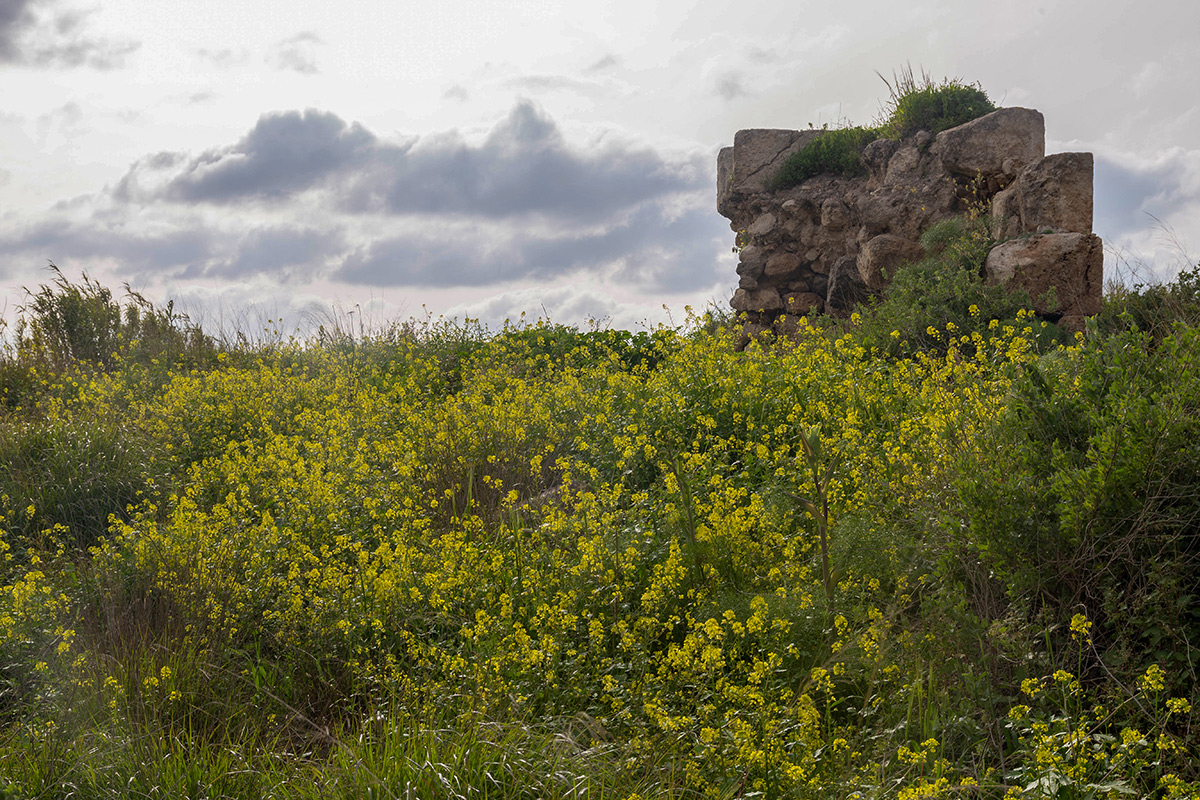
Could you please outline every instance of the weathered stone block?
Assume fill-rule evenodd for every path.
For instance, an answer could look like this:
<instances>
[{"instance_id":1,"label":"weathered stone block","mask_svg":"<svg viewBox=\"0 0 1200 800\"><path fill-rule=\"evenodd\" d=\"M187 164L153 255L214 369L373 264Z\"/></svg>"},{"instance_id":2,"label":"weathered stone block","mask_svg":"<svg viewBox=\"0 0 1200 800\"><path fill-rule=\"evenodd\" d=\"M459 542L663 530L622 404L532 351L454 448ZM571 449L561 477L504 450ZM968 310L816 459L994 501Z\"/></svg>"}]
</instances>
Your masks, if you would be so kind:
<instances>
[{"instance_id":1,"label":"weathered stone block","mask_svg":"<svg viewBox=\"0 0 1200 800\"><path fill-rule=\"evenodd\" d=\"M943 166L951 172L971 178L980 175L984 177L1004 177L1006 162L1009 170L1015 170L1038 161L1045 155L1045 131L1043 114L1035 110L1015 107L1000 109L970 122L942 132L935 137L931 152L941 159Z\"/></svg>"},{"instance_id":2,"label":"weathered stone block","mask_svg":"<svg viewBox=\"0 0 1200 800\"><path fill-rule=\"evenodd\" d=\"M752 193L765 191L787 157L801 148L818 135L821 131L803 131L772 129L750 129L739 131L735 135L730 191L736 194Z\"/></svg>"},{"instance_id":3,"label":"weathered stone block","mask_svg":"<svg viewBox=\"0 0 1200 800\"><path fill-rule=\"evenodd\" d=\"M790 315L804 315L821 312L824 308L825 302L823 297L813 292L799 292L790 294L783 298L786 313Z\"/></svg>"},{"instance_id":4,"label":"weathered stone block","mask_svg":"<svg viewBox=\"0 0 1200 800\"><path fill-rule=\"evenodd\" d=\"M994 198L992 204L993 235L999 240L1030 233L1065 232L1091 233L1093 218L1093 157L1091 153L1061 153L1048 156L1024 169L1013 183Z\"/></svg>"},{"instance_id":5,"label":"weathered stone block","mask_svg":"<svg viewBox=\"0 0 1200 800\"><path fill-rule=\"evenodd\" d=\"M1100 312L1103 285L1103 250L1100 238L1091 233L1053 233L1035 235L1002 243L989 252L985 267L987 281L1026 290L1033 300L1035 312L1049 316L1093 315Z\"/></svg>"},{"instance_id":6,"label":"weathered stone block","mask_svg":"<svg viewBox=\"0 0 1200 800\"><path fill-rule=\"evenodd\" d=\"M733 194L734 147L726 147L719 150L717 164L717 210L723 216L728 217L731 210L729 204Z\"/></svg>"},{"instance_id":7,"label":"weathered stone block","mask_svg":"<svg viewBox=\"0 0 1200 800\"><path fill-rule=\"evenodd\" d=\"M758 217L751 226L747 229L747 233L752 236L763 236L767 235L775 228L777 219L775 215L771 213L765 213Z\"/></svg>"},{"instance_id":8,"label":"weathered stone block","mask_svg":"<svg viewBox=\"0 0 1200 800\"><path fill-rule=\"evenodd\" d=\"M906 146L897 150L889 161L883 181L884 185L891 186L909 186L918 182L921 177L921 159L919 149L914 146Z\"/></svg>"},{"instance_id":9,"label":"weathered stone block","mask_svg":"<svg viewBox=\"0 0 1200 800\"><path fill-rule=\"evenodd\" d=\"M773 254L767 260L764 272L764 276L771 277L788 276L798 271L803 262L799 256L785 251Z\"/></svg>"}]
</instances>

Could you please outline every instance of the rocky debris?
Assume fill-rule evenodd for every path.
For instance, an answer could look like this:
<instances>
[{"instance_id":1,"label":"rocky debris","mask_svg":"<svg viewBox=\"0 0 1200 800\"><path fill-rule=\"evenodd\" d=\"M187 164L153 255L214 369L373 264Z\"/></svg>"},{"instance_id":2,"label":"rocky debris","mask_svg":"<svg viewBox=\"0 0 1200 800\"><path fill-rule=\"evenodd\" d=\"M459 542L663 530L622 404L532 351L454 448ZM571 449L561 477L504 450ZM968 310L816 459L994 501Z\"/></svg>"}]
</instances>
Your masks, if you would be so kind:
<instances>
[{"instance_id":1,"label":"rocky debris","mask_svg":"<svg viewBox=\"0 0 1200 800\"><path fill-rule=\"evenodd\" d=\"M844 317L886 287L898 270L925 257L919 238L931 225L969 212L990 214L991 231L1000 244L988 256L986 278L1030 291L1037 312L1051 319L1074 320L1098 312L1103 282L1101 242L1092 233L1092 155L1087 153L1044 154L1044 120L1039 111L1008 107L934 136L925 130L901 141L879 139L867 145L860 157L866 173L855 178L820 174L786 190L769 188L785 159L823 131L741 130L718 157L718 209L737 233L739 286L730 304L760 331L789 325L788 318L820 311Z\"/></svg>"}]
</instances>

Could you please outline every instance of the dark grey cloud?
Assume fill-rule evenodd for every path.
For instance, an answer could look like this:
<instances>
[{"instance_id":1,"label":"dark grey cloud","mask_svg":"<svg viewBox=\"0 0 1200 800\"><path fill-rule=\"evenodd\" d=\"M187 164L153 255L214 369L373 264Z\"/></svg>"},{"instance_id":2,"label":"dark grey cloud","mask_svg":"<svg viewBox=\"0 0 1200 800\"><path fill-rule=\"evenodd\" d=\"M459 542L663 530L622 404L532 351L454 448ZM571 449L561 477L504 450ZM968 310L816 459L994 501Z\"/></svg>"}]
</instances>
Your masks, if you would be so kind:
<instances>
[{"instance_id":1,"label":"dark grey cloud","mask_svg":"<svg viewBox=\"0 0 1200 800\"><path fill-rule=\"evenodd\" d=\"M470 141L455 132L398 142L383 140L362 126L316 110L267 114L236 143L195 155L169 151L151 153L138 160L116 184L57 204L32 226L0 219L0 263L114 261L122 274L146 280L237 280L263 277L293 284L326 278L360 285L450 287L553 280L566 276L591 277L655 291L687 291L710 286L728 271L728 225L711 210L711 153L669 157L649 147L599 136L587 150L569 145L553 121L530 102L520 102L480 140Z\"/></svg>"},{"instance_id":2,"label":"dark grey cloud","mask_svg":"<svg viewBox=\"0 0 1200 800\"><path fill-rule=\"evenodd\" d=\"M38 67L67 68L86 66L101 70L110 70L123 66L125 59L140 47L139 42L90 37L86 31L86 20L92 11L55 11L56 0L0 0L0 62Z\"/></svg>"},{"instance_id":3,"label":"dark grey cloud","mask_svg":"<svg viewBox=\"0 0 1200 800\"><path fill-rule=\"evenodd\" d=\"M140 167L157 170L181 167L160 192L163 199L185 202L230 203L252 200L277 200L293 197L305 191L322 187L326 181L344 171L353 172L363 168L380 145L376 137L357 124L349 125L332 113L309 110L265 115L248 134L233 146L209 151L190 161L179 154L156 154L153 164L139 163L125 177L117 190L132 198Z\"/></svg>"},{"instance_id":4,"label":"dark grey cloud","mask_svg":"<svg viewBox=\"0 0 1200 800\"><path fill-rule=\"evenodd\" d=\"M26 268L32 264L77 262L86 267L89 261L113 258L120 266L121 273L128 275L157 275L174 274L209 261L218 245L218 237L208 230L200 227L182 226L160 232L142 232L96 223L89 224L66 222L60 219L48 219L12 232L0 233L0 255L6 263Z\"/></svg>"},{"instance_id":5,"label":"dark grey cloud","mask_svg":"<svg viewBox=\"0 0 1200 800\"><path fill-rule=\"evenodd\" d=\"M313 110L265 114L248 134L232 146L216 149L158 172L159 188L144 192L141 187L156 168L142 161L135 165L115 189L118 198L225 204L250 200L280 203L309 191L324 190L335 207L352 214L427 215L443 214L505 218L526 215L593 221L670 193L708 189L707 160L699 156L672 161L650 148L617 143L605 144L585 153L568 147L555 123L531 102L522 100L479 144L470 144L453 132L397 143L382 140L358 124L348 124L335 114Z\"/></svg>"},{"instance_id":6,"label":"dark grey cloud","mask_svg":"<svg viewBox=\"0 0 1200 800\"><path fill-rule=\"evenodd\" d=\"M0 0L0 62L12 63L21 61L23 56L19 41L22 35L35 24L36 20L30 8L33 0Z\"/></svg>"},{"instance_id":7,"label":"dark grey cloud","mask_svg":"<svg viewBox=\"0 0 1200 800\"><path fill-rule=\"evenodd\" d=\"M254 228L240 238L229 257L218 263L211 263L201 270L204 277L240 278L255 275L265 275L288 281L300 281L309 280L325 272L327 260L344 253L346 245L343 233L337 229L319 229L308 227L279 226Z\"/></svg>"},{"instance_id":8,"label":"dark grey cloud","mask_svg":"<svg viewBox=\"0 0 1200 800\"><path fill-rule=\"evenodd\" d=\"M727 226L715 213L693 210L671 220L656 206L646 206L625 220L606 229L555 236L530 234L498 242L494 232L481 227L474 235L432 236L425 234L407 234L372 242L353 250L332 277L345 282L365 285L442 287L477 286L524 280L545 280L587 274L615 277L623 284L658 291L687 291L711 285L732 268L720 258L723 240L728 238Z\"/></svg>"},{"instance_id":9,"label":"dark grey cloud","mask_svg":"<svg viewBox=\"0 0 1200 800\"><path fill-rule=\"evenodd\" d=\"M281 70L294 71L303 74L315 74L319 71L316 62L315 48L324 42L315 31L303 31L276 43L266 58L267 63Z\"/></svg>"}]
</instances>

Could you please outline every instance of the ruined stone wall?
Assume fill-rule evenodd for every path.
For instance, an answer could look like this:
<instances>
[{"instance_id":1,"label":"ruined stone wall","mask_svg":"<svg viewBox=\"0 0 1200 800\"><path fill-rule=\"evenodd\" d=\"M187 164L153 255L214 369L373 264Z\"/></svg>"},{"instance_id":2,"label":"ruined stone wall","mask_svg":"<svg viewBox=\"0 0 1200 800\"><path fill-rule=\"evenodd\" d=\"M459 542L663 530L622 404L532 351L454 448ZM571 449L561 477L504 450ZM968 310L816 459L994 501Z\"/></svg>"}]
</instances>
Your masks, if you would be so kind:
<instances>
[{"instance_id":1,"label":"ruined stone wall","mask_svg":"<svg viewBox=\"0 0 1200 800\"><path fill-rule=\"evenodd\" d=\"M1043 115L1032 109L1004 108L935 136L925 130L900 141L880 139L868 144L861 157L868 173L862 177L816 176L793 188L772 191L769 183L787 158L823 131L743 129L718 156L717 208L737 233L739 286L730 305L747 316L751 332L812 311L844 316L877 292L884 292L897 271L925 256L918 238L930 225L975 210L990 214L991 233L998 244L988 253L985 278L1028 290L1038 314L1071 328L1081 328L1083 317L1099 312L1103 281L1102 243L1092 232L1092 155L1084 152L1045 156Z\"/></svg>"}]
</instances>

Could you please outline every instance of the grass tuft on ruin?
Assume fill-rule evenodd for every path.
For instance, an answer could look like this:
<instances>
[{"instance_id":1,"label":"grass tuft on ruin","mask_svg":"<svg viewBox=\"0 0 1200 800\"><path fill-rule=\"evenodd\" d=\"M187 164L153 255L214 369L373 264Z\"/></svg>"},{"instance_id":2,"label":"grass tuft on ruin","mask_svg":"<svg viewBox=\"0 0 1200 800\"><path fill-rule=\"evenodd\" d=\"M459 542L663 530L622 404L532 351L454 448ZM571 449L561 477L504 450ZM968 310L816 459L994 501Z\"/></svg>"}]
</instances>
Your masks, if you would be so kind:
<instances>
[{"instance_id":1,"label":"grass tuft on ruin","mask_svg":"<svg viewBox=\"0 0 1200 800\"><path fill-rule=\"evenodd\" d=\"M918 78L908 66L894 74L891 81L880 75L889 89L889 98L878 121L872 127L848 126L825 130L805 147L788 157L770 184L775 189L791 188L816 175L827 174L852 177L866 172L861 160L862 149L878 138L900 140L925 130L934 135L983 116L997 108L980 85L949 78L936 82L924 71Z\"/></svg>"}]
</instances>

